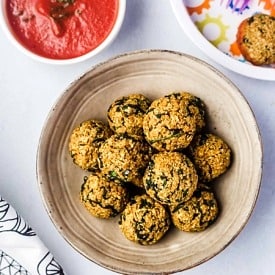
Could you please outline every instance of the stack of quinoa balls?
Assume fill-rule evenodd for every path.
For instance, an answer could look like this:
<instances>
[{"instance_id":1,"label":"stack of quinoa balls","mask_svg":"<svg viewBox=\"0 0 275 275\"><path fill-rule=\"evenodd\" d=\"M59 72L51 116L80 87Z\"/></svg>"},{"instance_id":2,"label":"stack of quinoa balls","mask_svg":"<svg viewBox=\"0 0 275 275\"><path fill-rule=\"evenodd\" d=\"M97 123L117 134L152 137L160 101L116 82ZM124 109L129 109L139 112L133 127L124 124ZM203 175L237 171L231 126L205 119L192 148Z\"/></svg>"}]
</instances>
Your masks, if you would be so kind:
<instances>
[{"instance_id":1,"label":"stack of quinoa balls","mask_svg":"<svg viewBox=\"0 0 275 275\"><path fill-rule=\"evenodd\" d=\"M86 209L95 217L106 219L119 216L119 227L123 235L129 240L142 245L150 245L158 242L168 231L172 225L181 231L190 232L203 231L217 219L219 212L219 206L213 190L213 181L228 170L231 163L232 153L230 147L221 137L207 131L206 114L206 107L201 99L186 91L167 95L151 101L142 94L132 94L118 98L110 105L107 111L107 123L92 119L83 122L72 131L69 142L69 150L75 164L84 170L89 172L81 186L80 195L80 200Z\"/></svg>"}]
</instances>

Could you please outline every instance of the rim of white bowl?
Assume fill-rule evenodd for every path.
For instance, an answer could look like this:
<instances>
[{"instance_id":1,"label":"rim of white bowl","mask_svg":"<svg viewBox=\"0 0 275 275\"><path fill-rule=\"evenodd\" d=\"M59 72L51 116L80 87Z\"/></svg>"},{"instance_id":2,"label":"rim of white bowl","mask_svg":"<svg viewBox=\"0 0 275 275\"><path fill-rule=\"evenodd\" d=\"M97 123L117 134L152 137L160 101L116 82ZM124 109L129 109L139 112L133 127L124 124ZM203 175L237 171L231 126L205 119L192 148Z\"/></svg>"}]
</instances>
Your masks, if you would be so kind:
<instances>
[{"instance_id":1,"label":"rim of white bowl","mask_svg":"<svg viewBox=\"0 0 275 275\"><path fill-rule=\"evenodd\" d=\"M177 20L183 30L192 42L196 45L208 56L217 63L230 70L240 74L251 78L264 80L275 81L275 68L271 68L256 66L244 63L241 62L227 55L218 49L207 40L201 33L197 28L191 19L185 6L183 0L169 0Z\"/></svg>"},{"instance_id":2,"label":"rim of white bowl","mask_svg":"<svg viewBox=\"0 0 275 275\"><path fill-rule=\"evenodd\" d=\"M13 34L12 35L13 31L8 22L6 12L6 5L7 1L0 0L0 24L4 32L12 44L21 52L34 60L45 63L49 64L58 65L69 65L81 62L87 60L92 57L96 55L102 51L111 44L118 34L124 21L126 9L126 0L118 0L119 3L117 17L113 27L111 31L101 44L99 44L96 48L89 52L83 55L77 57L66 59L53 59L44 57L36 54L24 47L21 42L19 42Z\"/></svg>"}]
</instances>

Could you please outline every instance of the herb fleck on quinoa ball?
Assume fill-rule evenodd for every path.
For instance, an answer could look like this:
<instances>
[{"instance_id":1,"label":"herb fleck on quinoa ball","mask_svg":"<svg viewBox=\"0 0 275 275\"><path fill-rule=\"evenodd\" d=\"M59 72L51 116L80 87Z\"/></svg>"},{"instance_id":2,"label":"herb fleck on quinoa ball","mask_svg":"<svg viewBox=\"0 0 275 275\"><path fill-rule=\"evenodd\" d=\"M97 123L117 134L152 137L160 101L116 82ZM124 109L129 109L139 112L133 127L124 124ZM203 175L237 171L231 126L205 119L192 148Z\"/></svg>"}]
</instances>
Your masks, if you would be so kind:
<instances>
[{"instance_id":1,"label":"herb fleck on quinoa ball","mask_svg":"<svg viewBox=\"0 0 275 275\"><path fill-rule=\"evenodd\" d=\"M88 177L84 177L84 181L81 187L80 198L86 209L95 217L107 219L111 217L114 217L118 214L123 211L126 205L129 200L129 193L126 187L122 184L112 181L107 180L106 178L102 177L101 173L92 173Z\"/></svg>"},{"instance_id":2,"label":"herb fleck on quinoa ball","mask_svg":"<svg viewBox=\"0 0 275 275\"><path fill-rule=\"evenodd\" d=\"M198 97L190 93L186 92L181 92L180 95L186 101L188 105L188 109L189 111L195 118L197 126L196 128L196 132L200 132L205 127L206 123L206 107L203 101Z\"/></svg>"},{"instance_id":3,"label":"herb fleck on quinoa ball","mask_svg":"<svg viewBox=\"0 0 275 275\"><path fill-rule=\"evenodd\" d=\"M202 134L196 136L189 147L190 156L197 170L199 176L199 180L206 183L211 181L226 172L231 162L231 150L226 142L222 139L216 135L208 133Z\"/></svg>"},{"instance_id":4,"label":"herb fleck on quinoa ball","mask_svg":"<svg viewBox=\"0 0 275 275\"><path fill-rule=\"evenodd\" d=\"M149 162L151 154L151 149L144 139L138 136L134 136L114 134L103 143L99 150L99 158L100 168L102 172L108 179L113 180L119 182L131 182L137 186L143 187L143 183L142 180L144 172Z\"/></svg>"},{"instance_id":5,"label":"herb fleck on quinoa ball","mask_svg":"<svg viewBox=\"0 0 275 275\"><path fill-rule=\"evenodd\" d=\"M194 193L191 199L181 204L177 205L170 206L171 216L172 222L179 230L191 232L196 232L204 230L215 221L218 215L219 211L218 205L214 193L209 189L204 186L200 186Z\"/></svg>"},{"instance_id":6,"label":"herb fleck on quinoa ball","mask_svg":"<svg viewBox=\"0 0 275 275\"><path fill-rule=\"evenodd\" d=\"M149 195L143 194L145 195L136 196L130 200L126 207L120 216L119 226L121 231L125 236L129 240L144 245L150 245L155 243L161 239L165 234L169 228L171 222L170 219L169 214L165 207L153 199L148 196Z\"/></svg>"},{"instance_id":7,"label":"herb fleck on quinoa ball","mask_svg":"<svg viewBox=\"0 0 275 275\"><path fill-rule=\"evenodd\" d=\"M98 163L97 161L99 148L104 141L112 135L112 132L109 127L100 121L94 120L88 120L83 122L77 127L72 131L69 142L69 151L73 160L73 162L81 168L90 171L94 171L98 170Z\"/></svg>"},{"instance_id":8,"label":"herb fleck on quinoa ball","mask_svg":"<svg viewBox=\"0 0 275 275\"><path fill-rule=\"evenodd\" d=\"M153 155L143 177L144 186L147 194L151 197L163 204L178 204L190 199L197 187L198 178L197 173L193 164L187 156L181 153L177 152L160 152Z\"/></svg>"},{"instance_id":9,"label":"herb fleck on quinoa ball","mask_svg":"<svg viewBox=\"0 0 275 275\"><path fill-rule=\"evenodd\" d=\"M179 150L187 147L190 143L199 127L199 123L197 122L199 111L195 110L194 105L188 96L184 95L184 96L180 93L174 93L153 101L146 113L143 122L143 128L146 140L148 141L151 146L160 151L170 151Z\"/></svg>"},{"instance_id":10,"label":"herb fleck on quinoa ball","mask_svg":"<svg viewBox=\"0 0 275 275\"><path fill-rule=\"evenodd\" d=\"M116 133L121 134L126 133L130 135L143 135L143 117L150 105L150 100L141 94L133 94L121 97L116 100L112 103L108 109L108 120L110 128Z\"/></svg>"}]
</instances>

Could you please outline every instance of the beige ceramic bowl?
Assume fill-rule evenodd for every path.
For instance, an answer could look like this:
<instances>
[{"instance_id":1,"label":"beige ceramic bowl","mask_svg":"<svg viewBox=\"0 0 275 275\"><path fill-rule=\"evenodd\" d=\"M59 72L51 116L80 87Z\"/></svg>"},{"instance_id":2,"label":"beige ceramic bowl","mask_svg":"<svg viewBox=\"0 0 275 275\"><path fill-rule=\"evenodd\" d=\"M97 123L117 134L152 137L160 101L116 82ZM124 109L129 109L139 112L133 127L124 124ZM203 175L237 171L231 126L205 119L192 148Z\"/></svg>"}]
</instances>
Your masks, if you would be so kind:
<instances>
[{"instance_id":1,"label":"beige ceramic bowl","mask_svg":"<svg viewBox=\"0 0 275 275\"><path fill-rule=\"evenodd\" d=\"M236 86L214 68L195 58L184 54L161 50L153 50L129 53L116 57L93 68L71 84L52 109L48 117L41 136L37 159L37 174L42 197L48 213L60 233L75 249L94 262L116 272L131 274L132 273L170 273L187 269L202 263L213 257L226 247L240 232L246 224L252 212L259 192L262 169L262 151L260 135L254 116L248 104ZM142 93L152 99L162 96L171 92L184 90L193 93L204 101L209 111L210 130L224 138L232 148L234 156L230 170L216 181L215 187L221 206L221 212L217 221L204 232L196 233L185 233L172 228L160 242L151 246L143 246L130 242L123 236L118 227L118 217L111 220L102 220L92 217L79 202L79 191L85 173L73 164L68 151L68 140L72 130L82 121L91 118L106 120L106 112L108 107L117 97L135 92Z\"/></svg>"},{"instance_id":2,"label":"beige ceramic bowl","mask_svg":"<svg viewBox=\"0 0 275 275\"><path fill-rule=\"evenodd\" d=\"M44 57L37 54L33 52L27 48L17 39L11 26L8 19L6 9L8 0L0 0L0 25L3 29L6 36L17 49L24 54L29 57L37 61L50 64L57 65L65 65L78 63L84 61L93 57L101 52L110 45L114 40L118 34L121 28L122 24L124 20L126 8L126 0L117 0L119 1L117 18L111 31L105 39L95 48L87 53L77 57L65 59L56 59Z\"/></svg>"}]
</instances>

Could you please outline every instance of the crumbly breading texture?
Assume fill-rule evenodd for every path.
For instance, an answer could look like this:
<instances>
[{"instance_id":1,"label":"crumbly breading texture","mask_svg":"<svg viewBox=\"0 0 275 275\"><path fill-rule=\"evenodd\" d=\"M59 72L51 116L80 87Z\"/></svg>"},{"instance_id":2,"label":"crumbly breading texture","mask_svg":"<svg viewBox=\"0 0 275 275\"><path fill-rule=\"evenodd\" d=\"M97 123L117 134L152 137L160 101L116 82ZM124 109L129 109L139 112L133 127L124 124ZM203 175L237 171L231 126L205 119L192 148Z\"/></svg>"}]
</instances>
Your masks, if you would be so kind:
<instances>
[{"instance_id":1,"label":"crumbly breading texture","mask_svg":"<svg viewBox=\"0 0 275 275\"><path fill-rule=\"evenodd\" d=\"M206 107L203 101L198 97L188 92L182 92L180 93L179 94L179 98L180 97L187 102L189 112L195 117L196 123L196 132L199 132L204 129L204 128L206 124Z\"/></svg>"},{"instance_id":2,"label":"crumbly breading texture","mask_svg":"<svg viewBox=\"0 0 275 275\"><path fill-rule=\"evenodd\" d=\"M119 226L121 231L127 239L143 245L150 245L159 241L165 234L172 223L180 230L196 232L204 230L216 220L219 212L218 205L210 185L205 185L226 172L231 162L231 150L224 140L211 133L205 133L206 119L206 107L201 99L187 92L169 94L150 103L148 99L140 94L133 94L119 98L112 103L108 110L108 119L109 127L100 121L92 120L85 121L72 131L69 142L69 149L74 162L83 169L91 172L81 185L80 200L89 213L96 217L106 219L114 217L120 213Z\"/></svg>"},{"instance_id":3,"label":"crumbly breading texture","mask_svg":"<svg viewBox=\"0 0 275 275\"><path fill-rule=\"evenodd\" d=\"M145 195L136 196L129 202L124 210L121 214L119 224L120 229L127 239L143 245L150 245L155 243L159 241L165 234L169 228L171 223L168 211L166 210L164 206L154 200L145 194Z\"/></svg>"},{"instance_id":4,"label":"crumbly breading texture","mask_svg":"<svg viewBox=\"0 0 275 275\"><path fill-rule=\"evenodd\" d=\"M161 203L166 204L178 204L189 199L193 194L197 187L198 177L197 173L193 164L187 156L181 153L177 152L161 152L153 155L143 177L143 181L146 192L148 195Z\"/></svg>"},{"instance_id":5,"label":"crumbly breading texture","mask_svg":"<svg viewBox=\"0 0 275 275\"><path fill-rule=\"evenodd\" d=\"M81 187L80 198L81 201L87 210L94 216L100 218L106 219L114 217L124 210L126 205L129 200L129 193L127 188L123 185L119 183L112 181L107 180L103 177L101 173L94 173L84 178L84 181Z\"/></svg>"},{"instance_id":6,"label":"crumbly breading texture","mask_svg":"<svg viewBox=\"0 0 275 275\"><path fill-rule=\"evenodd\" d=\"M143 117L150 105L150 100L141 94L132 94L130 95L121 97L117 99L112 103L108 109L108 120L110 128L116 133L121 134L126 133L130 135L138 135L143 136Z\"/></svg>"},{"instance_id":7,"label":"crumbly breading texture","mask_svg":"<svg viewBox=\"0 0 275 275\"><path fill-rule=\"evenodd\" d=\"M98 170L98 160L97 162L99 148L103 142L113 134L109 127L100 121L94 120L88 120L83 122L77 127L72 131L69 142L69 151L73 159L74 163L84 170L93 171Z\"/></svg>"},{"instance_id":8,"label":"crumbly breading texture","mask_svg":"<svg viewBox=\"0 0 275 275\"><path fill-rule=\"evenodd\" d=\"M252 64L257 65L271 64L275 63L275 17L270 15L262 14L256 14L244 20L243 20L238 29L237 36L237 43L242 54L243 54L244 58L251 62Z\"/></svg>"},{"instance_id":9,"label":"crumbly breading texture","mask_svg":"<svg viewBox=\"0 0 275 275\"><path fill-rule=\"evenodd\" d=\"M217 201L213 192L209 190L202 188L198 188L194 193L191 199L181 204L170 207L172 223L180 230L184 231L193 232L203 231L213 223L217 218L219 213L219 209Z\"/></svg>"},{"instance_id":10,"label":"crumbly breading texture","mask_svg":"<svg viewBox=\"0 0 275 275\"><path fill-rule=\"evenodd\" d=\"M213 134L207 133L205 134L201 134L196 136L189 147L190 156L196 168L199 177L199 181L207 183L213 180L221 175L226 172L231 162L231 150L228 144L221 138Z\"/></svg>"},{"instance_id":11,"label":"crumbly breading texture","mask_svg":"<svg viewBox=\"0 0 275 275\"><path fill-rule=\"evenodd\" d=\"M143 183L142 180L144 172L149 162L151 154L151 149L144 139L140 137L136 136L132 136L115 134L106 140L102 145L99 150L99 157L100 169L103 174L108 178L115 181L122 182L131 182L139 187L143 187Z\"/></svg>"},{"instance_id":12,"label":"crumbly breading texture","mask_svg":"<svg viewBox=\"0 0 275 275\"><path fill-rule=\"evenodd\" d=\"M192 140L197 130L202 128L205 124L204 119L204 111L199 110L199 107L203 106L203 103L197 97L193 97L191 94L185 93L173 93L153 101L144 117L143 124L143 129L146 139L152 147L160 151L172 151L186 148Z\"/></svg>"}]
</instances>

